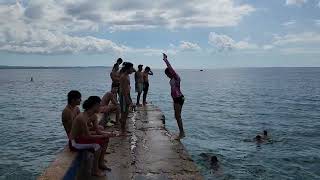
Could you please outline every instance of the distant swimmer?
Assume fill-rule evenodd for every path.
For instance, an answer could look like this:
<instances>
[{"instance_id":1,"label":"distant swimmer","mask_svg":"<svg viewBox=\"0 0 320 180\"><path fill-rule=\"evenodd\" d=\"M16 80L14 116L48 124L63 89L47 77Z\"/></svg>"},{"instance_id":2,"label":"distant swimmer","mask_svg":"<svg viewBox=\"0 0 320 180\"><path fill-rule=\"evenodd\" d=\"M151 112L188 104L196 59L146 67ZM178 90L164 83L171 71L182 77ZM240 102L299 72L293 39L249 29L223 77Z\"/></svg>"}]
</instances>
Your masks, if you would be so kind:
<instances>
[{"instance_id":1,"label":"distant swimmer","mask_svg":"<svg viewBox=\"0 0 320 180\"><path fill-rule=\"evenodd\" d=\"M201 153L200 155L204 160L204 161L208 163L206 163L208 168L214 171L211 172L214 174L222 174L222 167L221 169L220 164L217 156L216 155L212 155L205 153Z\"/></svg>"},{"instance_id":2,"label":"distant swimmer","mask_svg":"<svg viewBox=\"0 0 320 180\"><path fill-rule=\"evenodd\" d=\"M255 137L255 141L258 143L262 143L263 141L262 137L260 136L262 135L258 135Z\"/></svg>"},{"instance_id":3,"label":"distant swimmer","mask_svg":"<svg viewBox=\"0 0 320 180\"><path fill-rule=\"evenodd\" d=\"M31 77L30 82L33 82L34 81L33 77Z\"/></svg>"},{"instance_id":4,"label":"distant swimmer","mask_svg":"<svg viewBox=\"0 0 320 180\"><path fill-rule=\"evenodd\" d=\"M255 138L254 138L257 143L261 143L267 141L271 140L270 139L270 136L269 138L267 130L264 130L263 133L263 135L258 134L258 136L257 134Z\"/></svg>"},{"instance_id":5,"label":"distant swimmer","mask_svg":"<svg viewBox=\"0 0 320 180\"><path fill-rule=\"evenodd\" d=\"M219 169L219 161L217 157L217 155L216 157L215 155L211 157L210 162L211 168L215 170Z\"/></svg>"},{"instance_id":6,"label":"distant swimmer","mask_svg":"<svg viewBox=\"0 0 320 180\"><path fill-rule=\"evenodd\" d=\"M166 63L167 67L165 70L165 74L166 74L168 78L170 78L171 94L173 100L175 116L179 129L180 133L178 138L184 138L185 136L181 114L182 108L185 100L184 96L181 91L180 86L181 79L180 77L172 67L167 58L167 55L163 53L163 61Z\"/></svg>"}]
</instances>

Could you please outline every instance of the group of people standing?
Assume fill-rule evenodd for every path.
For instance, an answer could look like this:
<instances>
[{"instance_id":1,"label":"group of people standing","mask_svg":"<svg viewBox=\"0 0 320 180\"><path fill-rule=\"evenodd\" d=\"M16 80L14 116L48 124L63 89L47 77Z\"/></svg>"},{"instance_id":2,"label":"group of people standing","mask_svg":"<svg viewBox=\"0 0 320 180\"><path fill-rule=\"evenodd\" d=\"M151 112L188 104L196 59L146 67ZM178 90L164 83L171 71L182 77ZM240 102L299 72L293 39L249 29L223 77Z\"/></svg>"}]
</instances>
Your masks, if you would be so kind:
<instances>
[{"instance_id":1,"label":"group of people standing","mask_svg":"<svg viewBox=\"0 0 320 180\"><path fill-rule=\"evenodd\" d=\"M105 176L104 170L112 170L104 164L104 158L110 137L125 136L130 132L126 130L126 124L129 112L137 106L144 106L148 103L146 100L149 88L149 75L154 75L149 66L143 70L143 65L138 65L138 71L135 70L131 62L124 62L120 57L114 65L110 74L111 80L112 78L111 90L104 95L102 99L97 96L90 96L82 105L84 111L81 113L79 106L81 102L81 94L79 91L73 90L68 93L68 103L62 113L62 122L69 139L69 148L74 151L78 150L89 149L94 152L94 159L92 175L97 176ZM166 54L163 54L163 59L167 66L164 73L170 78L171 94L173 101L175 116L180 132L178 137L179 139L185 137L185 133L183 127L181 115L181 111L184 103L184 97L180 89L180 84L181 80L179 76L172 67L169 62ZM115 124L120 126L121 134L117 131L112 132L108 132L105 130L105 126L101 125L98 119L97 113L104 113L104 119L112 113L116 114ZM137 101L134 106L130 93L130 74L135 73L135 90L137 94ZM143 92L143 100L141 105L140 103L140 97ZM122 69L119 68L122 63Z\"/></svg>"}]
</instances>

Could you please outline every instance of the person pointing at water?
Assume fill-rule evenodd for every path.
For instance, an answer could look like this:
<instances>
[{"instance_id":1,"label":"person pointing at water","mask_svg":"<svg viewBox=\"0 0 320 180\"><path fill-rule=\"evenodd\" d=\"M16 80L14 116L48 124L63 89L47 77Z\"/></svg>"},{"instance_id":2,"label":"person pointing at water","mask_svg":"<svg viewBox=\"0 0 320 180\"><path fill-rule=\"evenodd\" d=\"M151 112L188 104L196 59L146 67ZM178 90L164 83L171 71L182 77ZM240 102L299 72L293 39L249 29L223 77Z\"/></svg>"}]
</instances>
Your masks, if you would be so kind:
<instances>
[{"instance_id":1,"label":"person pointing at water","mask_svg":"<svg viewBox=\"0 0 320 180\"><path fill-rule=\"evenodd\" d=\"M180 84L181 80L179 76L172 67L169 62L167 58L167 55L163 53L163 59L167 66L166 70L165 68L165 73L170 80L171 91L171 95L173 99L173 102L175 114L175 118L176 118L180 133L178 138L180 139L185 137L185 133L183 127L182 119L181 117L181 113L185 98L180 89Z\"/></svg>"}]
</instances>

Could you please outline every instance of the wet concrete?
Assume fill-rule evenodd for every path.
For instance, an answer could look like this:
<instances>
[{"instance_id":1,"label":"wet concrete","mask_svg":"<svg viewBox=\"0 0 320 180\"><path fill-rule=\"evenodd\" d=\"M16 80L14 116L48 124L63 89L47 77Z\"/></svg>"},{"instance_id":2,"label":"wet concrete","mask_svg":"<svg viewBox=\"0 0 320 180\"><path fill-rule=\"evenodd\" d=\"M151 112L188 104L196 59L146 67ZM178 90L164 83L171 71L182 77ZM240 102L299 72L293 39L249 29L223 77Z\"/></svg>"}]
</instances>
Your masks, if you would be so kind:
<instances>
[{"instance_id":1,"label":"wet concrete","mask_svg":"<svg viewBox=\"0 0 320 180\"><path fill-rule=\"evenodd\" d=\"M88 179L119 179L123 180L130 179L140 180L151 179L203 179L194 163L181 143L173 138L171 134L165 129L164 123L164 117L161 111L155 106L150 105L142 108L138 108L136 112L130 115L132 117L128 119L128 130L131 131L130 135L126 137L111 138L107 152L111 153L106 155L107 165L108 167L112 168L112 171L107 173L107 176L102 178L92 177Z\"/></svg>"}]
</instances>

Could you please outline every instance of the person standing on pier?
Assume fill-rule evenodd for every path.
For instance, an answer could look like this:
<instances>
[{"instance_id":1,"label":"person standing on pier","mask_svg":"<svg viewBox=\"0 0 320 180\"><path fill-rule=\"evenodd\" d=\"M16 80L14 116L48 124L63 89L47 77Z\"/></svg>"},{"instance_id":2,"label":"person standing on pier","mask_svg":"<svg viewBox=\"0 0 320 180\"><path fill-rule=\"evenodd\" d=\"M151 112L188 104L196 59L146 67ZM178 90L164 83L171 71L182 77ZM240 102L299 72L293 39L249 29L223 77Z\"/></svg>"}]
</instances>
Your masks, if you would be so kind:
<instances>
[{"instance_id":1,"label":"person standing on pier","mask_svg":"<svg viewBox=\"0 0 320 180\"><path fill-rule=\"evenodd\" d=\"M120 84L119 80L120 81L119 65L117 63L113 66L112 73L111 71L110 76L112 81L112 85L110 86L114 87L117 87L119 90Z\"/></svg>"},{"instance_id":2,"label":"person standing on pier","mask_svg":"<svg viewBox=\"0 0 320 180\"><path fill-rule=\"evenodd\" d=\"M143 86L143 105L145 106L147 104L146 100L149 88L149 75L153 75L153 73L150 68L150 67L147 66L144 71L143 76L144 83Z\"/></svg>"},{"instance_id":3,"label":"person standing on pier","mask_svg":"<svg viewBox=\"0 0 320 180\"><path fill-rule=\"evenodd\" d=\"M165 68L165 73L170 80L171 91L171 95L173 99L174 110L175 114L175 118L176 118L180 133L178 138L184 138L185 136L181 115L181 113L185 98L180 89L180 85L181 79L179 76L172 67L167 58L167 55L163 53L163 59L167 66L166 70Z\"/></svg>"},{"instance_id":4,"label":"person standing on pier","mask_svg":"<svg viewBox=\"0 0 320 180\"><path fill-rule=\"evenodd\" d=\"M143 77L144 75L142 71L143 69L143 65L139 65L138 67L138 71L135 74L135 90L138 94L137 96L137 100L136 104L137 106L141 106L140 101L140 97L143 90L144 81L144 77Z\"/></svg>"},{"instance_id":5,"label":"person standing on pier","mask_svg":"<svg viewBox=\"0 0 320 180\"><path fill-rule=\"evenodd\" d=\"M132 100L130 96L130 79L129 75L136 71L135 70L133 67L133 64L129 62L124 62L123 65L122 69L120 71L121 76L120 79L120 95L119 100L120 98L121 117L120 124L121 122L121 128L122 134L126 134L126 123L128 116L129 111L129 107L132 106Z\"/></svg>"}]
</instances>

